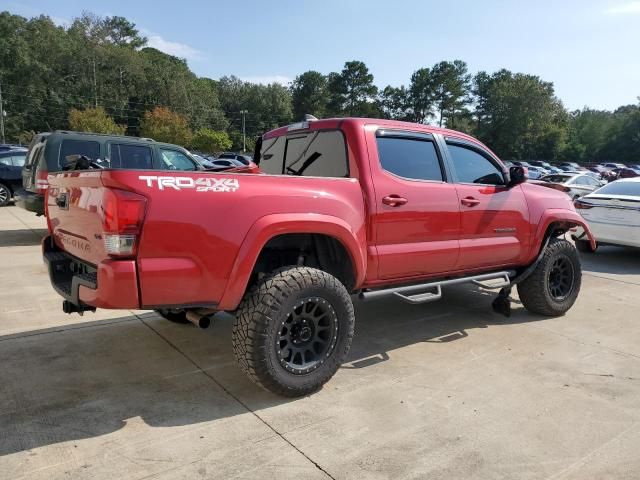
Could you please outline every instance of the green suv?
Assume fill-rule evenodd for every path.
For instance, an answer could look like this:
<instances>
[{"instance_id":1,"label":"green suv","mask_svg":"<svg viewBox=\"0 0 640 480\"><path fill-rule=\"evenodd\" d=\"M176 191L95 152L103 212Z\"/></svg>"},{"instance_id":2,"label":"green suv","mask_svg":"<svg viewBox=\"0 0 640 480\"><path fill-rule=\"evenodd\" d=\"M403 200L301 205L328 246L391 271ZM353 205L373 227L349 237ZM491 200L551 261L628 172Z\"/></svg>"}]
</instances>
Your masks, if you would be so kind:
<instances>
[{"instance_id":1,"label":"green suv","mask_svg":"<svg viewBox=\"0 0 640 480\"><path fill-rule=\"evenodd\" d=\"M157 142L151 139L145 138L66 131L56 131L48 133L42 133L35 136L30 146L22 172L22 189L16 193L16 204L39 215L44 215L44 195L48 187L47 174L63 170L70 156L83 155L93 160L100 160L106 168L147 170L152 169L186 171L202 170L202 166L189 152L180 146Z\"/></svg>"}]
</instances>

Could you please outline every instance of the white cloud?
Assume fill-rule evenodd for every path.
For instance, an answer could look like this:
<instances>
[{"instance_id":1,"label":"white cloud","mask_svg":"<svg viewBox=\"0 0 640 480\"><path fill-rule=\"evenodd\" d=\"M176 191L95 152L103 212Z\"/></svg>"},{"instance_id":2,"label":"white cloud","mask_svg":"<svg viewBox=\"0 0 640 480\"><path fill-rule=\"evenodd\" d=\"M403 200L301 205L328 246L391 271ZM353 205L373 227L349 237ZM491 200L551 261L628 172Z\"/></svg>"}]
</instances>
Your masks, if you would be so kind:
<instances>
[{"instance_id":1,"label":"white cloud","mask_svg":"<svg viewBox=\"0 0 640 480\"><path fill-rule=\"evenodd\" d=\"M70 20L66 18L54 16L50 17L56 26L67 28L71 26L71 20Z\"/></svg>"},{"instance_id":2,"label":"white cloud","mask_svg":"<svg viewBox=\"0 0 640 480\"><path fill-rule=\"evenodd\" d=\"M613 15L636 14L640 14L640 1L633 1L629 2L610 7L606 11L607 14Z\"/></svg>"},{"instance_id":3,"label":"white cloud","mask_svg":"<svg viewBox=\"0 0 640 480\"><path fill-rule=\"evenodd\" d=\"M171 41L166 39L159 35L144 29L140 27L140 32L147 37L147 45L170 55L189 60L201 60L205 58L205 54L202 52L186 44Z\"/></svg>"},{"instance_id":4,"label":"white cloud","mask_svg":"<svg viewBox=\"0 0 640 480\"><path fill-rule=\"evenodd\" d=\"M255 76L241 77L241 80L247 82L267 85L268 84L277 83L286 86L293 81L291 78L283 75L273 75L269 76Z\"/></svg>"}]
</instances>

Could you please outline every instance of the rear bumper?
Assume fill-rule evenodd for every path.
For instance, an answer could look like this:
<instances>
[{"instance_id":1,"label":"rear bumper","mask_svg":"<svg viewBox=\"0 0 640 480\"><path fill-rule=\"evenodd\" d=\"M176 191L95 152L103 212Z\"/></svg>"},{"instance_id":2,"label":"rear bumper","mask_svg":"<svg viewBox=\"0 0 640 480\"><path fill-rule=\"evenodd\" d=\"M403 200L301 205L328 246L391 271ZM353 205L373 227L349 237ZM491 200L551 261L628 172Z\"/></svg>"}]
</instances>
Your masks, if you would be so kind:
<instances>
[{"instance_id":1,"label":"rear bumper","mask_svg":"<svg viewBox=\"0 0 640 480\"><path fill-rule=\"evenodd\" d=\"M58 248L49 235L43 239L42 245L44 262L47 266L51 283L56 292L69 302L78 307L91 307L113 309L139 309L138 283L136 266L134 260L106 260L100 263L97 267L84 262Z\"/></svg>"},{"instance_id":2,"label":"rear bumper","mask_svg":"<svg viewBox=\"0 0 640 480\"><path fill-rule=\"evenodd\" d=\"M590 221L589 226L593 234L597 243L602 244L625 246L640 248L640 231L639 226L614 224L594 221ZM583 239L586 233L582 228L578 227L573 239Z\"/></svg>"},{"instance_id":3,"label":"rear bumper","mask_svg":"<svg viewBox=\"0 0 640 480\"><path fill-rule=\"evenodd\" d=\"M23 189L20 189L15 192L14 196L16 204L22 208L35 213L38 215L44 215L44 195L39 194L32 192L27 191Z\"/></svg>"}]
</instances>

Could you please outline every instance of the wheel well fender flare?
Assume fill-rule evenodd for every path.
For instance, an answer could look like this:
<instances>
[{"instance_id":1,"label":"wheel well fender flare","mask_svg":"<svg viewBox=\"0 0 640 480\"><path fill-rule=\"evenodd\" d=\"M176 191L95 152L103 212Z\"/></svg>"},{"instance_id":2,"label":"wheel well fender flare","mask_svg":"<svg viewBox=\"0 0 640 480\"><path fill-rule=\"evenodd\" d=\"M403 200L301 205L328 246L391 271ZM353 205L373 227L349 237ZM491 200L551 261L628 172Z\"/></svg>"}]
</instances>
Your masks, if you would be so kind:
<instances>
[{"instance_id":1,"label":"wheel well fender flare","mask_svg":"<svg viewBox=\"0 0 640 480\"><path fill-rule=\"evenodd\" d=\"M241 245L229 276L229 281L219 303L220 310L234 310L241 300L249 283L251 274L261 252L267 243L273 238L280 235L305 233L312 234L320 234L335 238L345 249L350 258L352 264L356 288L363 283L366 270L366 233L364 228L356 233L346 221L338 217L322 214L298 213L300 214L272 214L261 217L251 226Z\"/></svg>"},{"instance_id":2,"label":"wheel well fender flare","mask_svg":"<svg viewBox=\"0 0 640 480\"><path fill-rule=\"evenodd\" d=\"M546 237L553 234L556 230L566 229L574 227L581 227L587 236L593 249L596 247L596 241L594 236L585 220L577 212L566 209L547 209L543 214L537 226L532 244L533 249L532 253L534 256L544 243Z\"/></svg>"}]
</instances>

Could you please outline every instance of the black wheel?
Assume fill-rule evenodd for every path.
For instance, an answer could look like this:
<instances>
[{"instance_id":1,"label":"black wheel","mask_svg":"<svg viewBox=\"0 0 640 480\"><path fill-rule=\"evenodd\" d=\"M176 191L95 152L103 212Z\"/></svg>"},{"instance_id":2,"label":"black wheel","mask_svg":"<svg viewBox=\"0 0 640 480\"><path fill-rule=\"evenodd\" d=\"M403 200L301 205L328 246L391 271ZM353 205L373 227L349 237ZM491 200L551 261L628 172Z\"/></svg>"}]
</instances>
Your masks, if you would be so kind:
<instances>
[{"instance_id":1,"label":"black wheel","mask_svg":"<svg viewBox=\"0 0 640 480\"><path fill-rule=\"evenodd\" d=\"M518 285L518 294L525 308L534 313L551 316L557 316L562 315L571 308L577 297L581 286L581 267L578 253L571 243L565 240L554 238L549 243L542 259L532 274Z\"/></svg>"},{"instance_id":2,"label":"black wheel","mask_svg":"<svg viewBox=\"0 0 640 480\"><path fill-rule=\"evenodd\" d=\"M597 247L594 250L591 246L590 241L586 240L575 239L574 241L576 248L579 252L586 253L593 253L596 251Z\"/></svg>"},{"instance_id":3,"label":"black wheel","mask_svg":"<svg viewBox=\"0 0 640 480\"><path fill-rule=\"evenodd\" d=\"M325 272L307 267L286 267L277 270L259 280L246 294L236 314L233 329L233 348L240 367L258 385L279 395L294 397L306 395L315 392L334 375L348 353L354 332L355 316L350 296L346 289L336 278Z\"/></svg>"},{"instance_id":4,"label":"black wheel","mask_svg":"<svg viewBox=\"0 0 640 480\"><path fill-rule=\"evenodd\" d=\"M6 206L8 204L12 197L12 193L10 189L5 185L0 183L0 207Z\"/></svg>"},{"instance_id":5,"label":"black wheel","mask_svg":"<svg viewBox=\"0 0 640 480\"><path fill-rule=\"evenodd\" d=\"M184 310L174 309L161 309L156 311L159 315L168 320L175 323L184 324L190 323L186 317L186 313Z\"/></svg>"}]
</instances>

